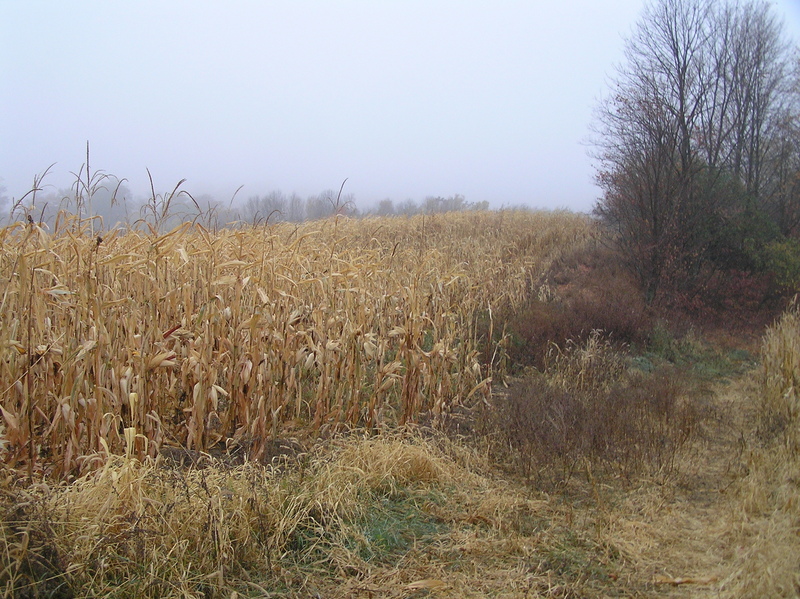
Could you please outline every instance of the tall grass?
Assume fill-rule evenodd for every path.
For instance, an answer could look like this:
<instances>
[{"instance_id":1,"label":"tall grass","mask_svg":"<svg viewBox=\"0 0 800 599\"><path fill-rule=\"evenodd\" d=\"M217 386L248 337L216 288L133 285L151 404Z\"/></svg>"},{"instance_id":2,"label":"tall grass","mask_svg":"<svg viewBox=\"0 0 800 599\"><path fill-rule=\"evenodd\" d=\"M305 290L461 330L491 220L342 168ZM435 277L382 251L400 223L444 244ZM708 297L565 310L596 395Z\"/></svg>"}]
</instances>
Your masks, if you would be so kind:
<instances>
[{"instance_id":1,"label":"tall grass","mask_svg":"<svg viewBox=\"0 0 800 599\"><path fill-rule=\"evenodd\" d=\"M761 360L762 367L760 384L762 393L761 430L762 436L769 438L778 436L789 446L792 453L800 453L800 309L795 303L783 314L775 325L767 329L762 345Z\"/></svg>"},{"instance_id":2,"label":"tall grass","mask_svg":"<svg viewBox=\"0 0 800 599\"><path fill-rule=\"evenodd\" d=\"M742 454L743 477L735 484L734 525L730 533L730 543L741 548L735 555L733 571L724 582L725 597L796 597L800 588L800 542L798 536L800 517L799 489L797 474L800 469L800 404L798 398L798 383L800 379L800 309L795 302L764 334L761 355L761 369L753 388L753 405L755 413L751 426L755 425L756 435L744 446Z\"/></svg>"},{"instance_id":3,"label":"tall grass","mask_svg":"<svg viewBox=\"0 0 800 599\"><path fill-rule=\"evenodd\" d=\"M165 444L203 451L218 446L243 445L258 459L270 439L302 426L321 434L346 426L376 427L415 420L421 412L441 413L476 393L491 393L491 362L481 362L475 316L498 307L522 304L532 283L563 250L593 234L588 218L564 213L507 213L499 212L355 220L339 217L301 225L280 224L212 233L198 224L183 224L167 232L112 231L104 237L94 236L88 222L61 217L52 231L29 220L0 229L0 410L5 427L3 459L13 467L64 475L90 470L129 447L136 456L155 455Z\"/></svg>"},{"instance_id":4,"label":"tall grass","mask_svg":"<svg viewBox=\"0 0 800 599\"><path fill-rule=\"evenodd\" d=\"M456 481L473 491L482 484L477 476L452 462L430 441L386 435L369 440L353 438L319 447L304 458L305 467L283 472L251 462L234 468L172 469L150 459L141 462L130 454L113 457L95 472L68 485L7 490L0 500L0 549L4 568L0 570L0 596L7 597L226 597L237 596L234 589L247 596L268 594L268 590L303 586L293 578L303 571L326 571L332 577L347 570L365 577L374 566L362 557L376 552L389 558L403 540L381 538L375 524L383 518L413 542L416 537L433 536L442 525L420 507L424 502L441 500L440 495ZM396 511L404 508L405 522Z\"/></svg>"}]
</instances>

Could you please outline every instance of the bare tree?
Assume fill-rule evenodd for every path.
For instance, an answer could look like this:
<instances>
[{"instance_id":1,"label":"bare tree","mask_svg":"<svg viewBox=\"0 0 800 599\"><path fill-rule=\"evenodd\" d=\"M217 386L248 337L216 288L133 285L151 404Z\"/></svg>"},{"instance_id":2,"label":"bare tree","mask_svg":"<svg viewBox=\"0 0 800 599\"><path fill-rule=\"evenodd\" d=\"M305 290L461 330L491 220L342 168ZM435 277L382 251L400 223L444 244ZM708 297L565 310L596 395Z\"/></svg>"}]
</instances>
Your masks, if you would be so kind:
<instances>
[{"instance_id":1,"label":"bare tree","mask_svg":"<svg viewBox=\"0 0 800 599\"><path fill-rule=\"evenodd\" d=\"M378 204L375 214L379 216L387 216L394 215L395 213L393 201L389 198L381 200Z\"/></svg>"},{"instance_id":2,"label":"bare tree","mask_svg":"<svg viewBox=\"0 0 800 599\"><path fill-rule=\"evenodd\" d=\"M777 121L772 132L771 152L768 159L772 165L769 194L765 207L783 236L795 238L800 237L800 125L799 110L786 110L783 118Z\"/></svg>"},{"instance_id":3,"label":"bare tree","mask_svg":"<svg viewBox=\"0 0 800 599\"><path fill-rule=\"evenodd\" d=\"M599 157L602 166L597 180L606 193L595 211L617 230L621 249L644 286L649 299L653 300L667 268L674 268L678 251L685 241L682 237L694 190L692 183L698 168L691 137L701 124L702 107L706 98L705 73L707 65L701 52L709 36L705 25L711 4L704 0L663 0L648 7L626 46L626 64L619 69L612 95L599 109Z\"/></svg>"},{"instance_id":4,"label":"bare tree","mask_svg":"<svg viewBox=\"0 0 800 599\"><path fill-rule=\"evenodd\" d=\"M397 215L412 216L418 213L420 209L416 201L410 198L406 198L408 199L399 202L396 208Z\"/></svg>"},{"instance_id":5,"label":"bare tree","mask_svg":"<svg viewBox=\"0 0 800 599\"><path fill-rule=\"evenodd\" d=\"M318 195L313 195L308 197L305 204L305 215L308 220L316 220L323 219L336 214L338 206L336 202L337 196L337 192L329 188Z\"/></svg>"},{"instance_id":6,"label":"bare tree","mask_svg":"<svg viewBox=\"0 0 800 599\"><path fill-rule=\"evenodd\" d=\"M598 181L605 193L595 211L618 232L619 245L633 270L638 274L649 299L653 300L664 281L679 283L685 290L699 288L715 257L726 253L719 248L727 242L726 222L749 201L757 206L779 161L768 160L775 153L776 129L790 93L786 85L789 48L782 36L782 28L765 2L738 4L715 3L710 0L656 0L648 5L626 46L626 61L617 71L610 96L598 106L597 129Z\"/></svg>"},{"instance_id":7,"label":"bare tree","mask_svg":"<svg viewBox=\"0 0 800 599\"><path fill-rule=\"evenodd\" d=\"M4 224L5 218L6 204L10 203L10 198L6 194L7 190L4 185L0 184L0 225Z\"/></svg>"},{"instance_id":8,"label":"bare tree","mask_svg":"<svg viewBox=\"0 0 800 599\"><path fill-rule=\"evenodd\" d=\"M787 62L789 46L782 38L781 26L767 4L751 2L743 6L736 6L730 39L728 69L720 73L720 77L728 81L731 94L729 109L723 114L729 123L730 133L729 143L731 156L729 165L734 175L742 180L748 193L755 197L760 195L766 168L770 137L783 104L787 99Z\"/></svg>"},{"instance_id":9,"label":"bare tree","mask_svg":"<svg viewBox=\"0 0 800 599\"><path fill-rule=\"evenodd\" d=\"M287 211L287 220L291 222L302 222L305 218L305 203L302 197L295 193L292 194L288 200Z\"/></svg>"},{"instance_id":10,"label":"bare tree","mask_svg":"<svg viewBox=\"0 0 800 599\"><path fill-rule=\"evenodd\" d=\"M278 190L274 190L265 196L253 196L247 199L244 209L244 215L246 220L254 224L268 222L272 223L284 220L287 209L287 202L283 193Z\"/></svg>"}]
</instances>

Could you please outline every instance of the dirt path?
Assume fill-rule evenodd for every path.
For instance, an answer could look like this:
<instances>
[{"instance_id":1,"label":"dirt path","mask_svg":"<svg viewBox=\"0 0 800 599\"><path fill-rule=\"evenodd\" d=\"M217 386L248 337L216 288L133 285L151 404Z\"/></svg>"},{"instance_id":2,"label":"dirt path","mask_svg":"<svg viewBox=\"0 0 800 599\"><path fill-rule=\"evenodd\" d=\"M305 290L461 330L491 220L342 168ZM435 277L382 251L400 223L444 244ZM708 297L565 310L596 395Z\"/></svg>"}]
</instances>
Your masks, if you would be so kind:
<instances>
[{"instance_id":1,"label":"dirt path","mask_svg":"<svg viewBox=\"0 0 800 599\"><path fill-rule=\"evenodd\" d=\"M738 565L737 555L741 550L741 536L736 529L741 520L738 508L741 502L736 490L743 474L742 463L751 418L753 413L751 379L746 375L732 382L718 385L709 401L711 417L704 427L702 438L692 453L679 464L680 474L671 480L661 481L655 479L624 495L621 501L607 512L610 541L623 550L633 561L631 586L636 589L644 580L647 592L664 597L714 597L727 596Z\"/></svg>"}]
</instances>

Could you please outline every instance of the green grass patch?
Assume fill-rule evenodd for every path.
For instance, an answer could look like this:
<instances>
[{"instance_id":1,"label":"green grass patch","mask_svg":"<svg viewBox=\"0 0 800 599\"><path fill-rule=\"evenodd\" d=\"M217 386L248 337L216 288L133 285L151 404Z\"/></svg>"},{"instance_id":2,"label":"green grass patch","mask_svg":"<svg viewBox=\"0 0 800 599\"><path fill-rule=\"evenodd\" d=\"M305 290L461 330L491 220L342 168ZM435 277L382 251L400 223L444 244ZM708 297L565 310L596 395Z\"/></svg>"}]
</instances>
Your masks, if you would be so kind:
<instances>
[{"instance_id":1,"label":"green grass patch","mask_svg":"<svg viewBox=\"0 0 800 599\"><path fill-rule=\"evenodd\" d=\"M390 497L386 497L372 505L372 507L359 522L354 523L357 535L350 539L354 549L361 559L373 563L386 564L397 559L420 543L428 543L432 538L449 532L449 526L440 519L422 510L419 496L401 494ZM439 504L445 501L440 497L434 497L435 503Z\"/></svg>"},{"instance_id":2,"label":"green grass patch","mask_svg":"<svg viewBox=\"0 0 800 599\"><path fill-rule=\"evenodd\" d=\"M572 530L566 529L561 532L556 543L542 547L541 551L537 552L533 561L530 566L534 571L541 573L549 572L561 579L575 585L580 585L589 581L597 581L608 580L615 563L620 560L620 553L616 548L601 546L596 542Z\"/></svg>"},{"instance_id":3,"label":"green grass patch","mask_svg":"<svg viewBox=\"0 0 800 599\"><path fill-rule=\"evenodd\" d=\"M662 324L656 324L646 345L639 354L634 346L630 360L630 367L649 374L666 364L671 364L692 375L702 382L720 381L725 382L750 370L757 364L757 358L745 349L716 347L701 339L691 330L682 337L677 337Z\"/></svg>"}]
</instances>

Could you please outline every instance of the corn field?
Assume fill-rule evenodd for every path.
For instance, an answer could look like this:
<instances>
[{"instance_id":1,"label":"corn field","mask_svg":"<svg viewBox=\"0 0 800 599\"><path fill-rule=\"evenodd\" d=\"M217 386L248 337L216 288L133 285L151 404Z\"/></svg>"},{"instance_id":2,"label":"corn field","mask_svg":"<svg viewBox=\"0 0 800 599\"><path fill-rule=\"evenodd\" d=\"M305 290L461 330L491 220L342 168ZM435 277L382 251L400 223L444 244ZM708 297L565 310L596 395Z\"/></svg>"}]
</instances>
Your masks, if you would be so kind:
<instances>
[{"instance_id":1,"label":"corn field","mask_svg":"<svg viewBox=\"0 0 800 599\"><path fill-rule=\"evenodd\" d=\"M354 220L339 217L299 225L281 224L214 231L187 222L166 233L116 230L94 237L85 221L62 219L52 231L29 220L0 229L0 398L2 459L13 468L64 477L95 469L114 454L155 455L164 445L202 451L217 447L246 446L256 460L269 440L299 429L321 434L348 426L378 427L412 421L425 412L441 414L472 397L491 394L494 360L481 360L480 344L503 336L492 328L492 311L521 303L557 255L594 234L588 217L563 213L497 212Z\"/></svg>"}]
</instances>

